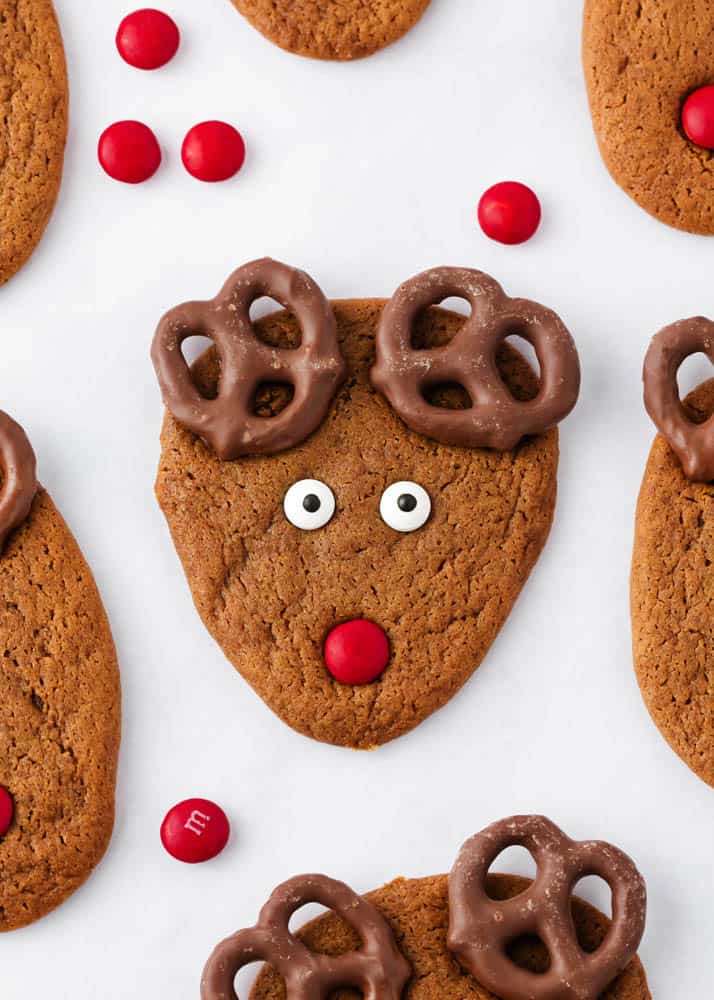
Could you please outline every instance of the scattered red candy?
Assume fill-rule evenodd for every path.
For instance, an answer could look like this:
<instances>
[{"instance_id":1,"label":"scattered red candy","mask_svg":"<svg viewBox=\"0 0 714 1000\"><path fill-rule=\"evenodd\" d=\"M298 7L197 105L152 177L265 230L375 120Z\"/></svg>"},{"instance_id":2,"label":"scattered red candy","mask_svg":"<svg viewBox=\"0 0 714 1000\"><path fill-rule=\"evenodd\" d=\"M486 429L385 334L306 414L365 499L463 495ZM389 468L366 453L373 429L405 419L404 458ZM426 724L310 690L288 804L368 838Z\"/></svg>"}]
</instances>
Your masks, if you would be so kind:
<instances>
[{"instance_id":1,"label":"scattered red candy","mask_svg":"<svg viewBox=\"0 0 714 1000\"><path fill-rule=\"evenodd\" d=\"M234 176L242 168L245 158L245 145L241 134L231 125L218 121L208 121L194 126L187 134L182 145L182 160L187 171L196 179L207 182L217 182L226 180Z\"/></svg>"},{"instance_id":2,"label":"scattered red candy","mask_svg":"<svg viewBox=\"0 0 714 1000\"><path fill-rule=\"evenodd\" d=\"M209 800L198 798L191 798L176 804L167 814L162 824L160 834L162 843L167 852L179 861L193 864L207 861L217 856L227 844L230 833L230 824L223 810L217 805Z\"/></svg>"},{"instance_id":3,"label":"scattered red candy","mask_svg":"<svg viewBox=\"0 0 714 1000\"><path fill-rule=\"evenodd\" d=\"M131 66L144 70L154 70L168 63L177 52L180 42L180 34L176 23L166 14L156 9L147 8L136 11L126 16L119 25L116 37L116 45L120 55Z\"/></svg>"},{"instance_id":4,"label":"scattered red candy","mask_svg":"<svg viewBox=\"0 0 714 1000\"><path fill-rule=\"evenodd\" d=\"M370 621L362 619L357 619L342 624L333 629L327 637L324 648L324 658L327 668L334 678L341 683L349 685L365 685L375 680L384 672L390 657L390 650L387 635L381 627Z\"/></svg>"},{"instance_id":5,"label":"scattered red candy","mask_svg":"<svg viewBox=\"0 0 714 1000\"><path fill-rule=\"evenodd\" d=\"M478 207L478 220L483 231L489 238L507 245L520 244L530 239L538 229L541 219L541 207L538 198L530 188L520 183L508 181L497 184L487 190L481 198Z\"/></svg>"},{"instance_id":6,"label":"scattered red candy","mask_svg":"<svg viewBox=\"0 0 714 1000\"><path fill-rule=\"evenodd\" d=\"M4 787L0 786L0 838L4 835L10 827L14 814L14 803L11 795Z\"/></svg>"},{"instance_id":7,"label":"scattered red candy","mask_svg":"<svg viewBox=\"0 0 714 1000\"><path fill-rule=\"evenodd\" d=\"M714 149L714 86L708 85L695 90L687 99L682 110L682 126L688 138L697 145L709 149Z\"/></svg>"},{"instance_id":8,"label":"scattered red candy","mask_svg":"<svg viewBox=\"0 0 714 1000\"><path fill-rule=\"evenodd\" d=\"M107 174L116 180L132 184L137 184L147 180L155 173L161 162L161 151L155 135L146 125L137 121L121 121L109 126L100 137L98 147L99 162Z\"/></svg>"}]
</instances>

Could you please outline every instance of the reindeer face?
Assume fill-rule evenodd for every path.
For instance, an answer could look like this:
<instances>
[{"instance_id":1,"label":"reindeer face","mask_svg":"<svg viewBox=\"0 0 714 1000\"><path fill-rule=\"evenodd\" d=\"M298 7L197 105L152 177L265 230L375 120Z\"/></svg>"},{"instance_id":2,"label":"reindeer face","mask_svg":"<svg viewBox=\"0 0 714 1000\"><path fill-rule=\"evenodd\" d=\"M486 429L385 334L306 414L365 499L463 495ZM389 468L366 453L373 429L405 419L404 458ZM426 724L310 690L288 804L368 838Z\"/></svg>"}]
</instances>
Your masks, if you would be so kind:
<instances>
[{"instance_id":1,"label":"reindeer face","mask_svg":"<svg viewBox=\"0 0 714 1000\"><path fill-rule=\"evenodd\" d=\"M511 608L548 535L556 495L557 431L551 430L504 451L445 444L409 428L374 385L375 336L386 311L382 300L338 302L331 307L345 380L312 434L278 453L223 460L169 413L164 425L157 493L203 620L232 662L269 706L294 729L326 742L368 749L405 733L450 699L480 663ZM435 309L419 313L412 340L424 356L458 340L464 317ZM536 377L520 355L506 345L498 350L498 367L515 399L532 401L537 389ZM295 347L301 340L297 321L285 311L264 319L256 329L266 352ZM289 412L292 403L286 386L262 383L253 408L265 425ZM426 389L430 407L457 417L467 412L468 396L440 377ZM224 372L213 348L195 364L191 376L202 399L213 401ZM371 683L342 683L348 677Z\"/></svg>"}]
</instances>

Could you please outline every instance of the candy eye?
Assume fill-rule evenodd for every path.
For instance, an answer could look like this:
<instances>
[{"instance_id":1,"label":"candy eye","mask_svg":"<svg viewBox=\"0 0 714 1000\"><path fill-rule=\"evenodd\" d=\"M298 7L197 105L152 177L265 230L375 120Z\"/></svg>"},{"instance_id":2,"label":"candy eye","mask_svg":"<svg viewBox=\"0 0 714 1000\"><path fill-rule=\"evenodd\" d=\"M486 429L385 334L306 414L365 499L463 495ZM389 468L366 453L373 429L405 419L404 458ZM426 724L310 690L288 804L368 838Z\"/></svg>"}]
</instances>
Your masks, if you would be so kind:
<instances>
[{"instance_id":1,"label":"candy eye","mask_svg":"<svg viewBox=\"0 0 714 1000\"><path fill-rule=\"evenodd\" d=\"M331 519L335 511L335 499L333 493L327 485L318 480L312 479L304 479L293 484L288 490L284 498L283 505L286 518L296 527L303 530L310 531L324 527Z\"/></svg>"},{"instance_id":2,"label":"candy eye","mask_svg":"<svg viewBox=\"0 0 714 1000\"><path fill-rule=\"evenodd\" d=\"M380 503L380 515L387 525L397 531L406 533L415 531L422 527L430 517L431 509L431 500L424 488L413 482L405 481L395 483L389 486L382 495Z\"/></svg>"}]
</instances>

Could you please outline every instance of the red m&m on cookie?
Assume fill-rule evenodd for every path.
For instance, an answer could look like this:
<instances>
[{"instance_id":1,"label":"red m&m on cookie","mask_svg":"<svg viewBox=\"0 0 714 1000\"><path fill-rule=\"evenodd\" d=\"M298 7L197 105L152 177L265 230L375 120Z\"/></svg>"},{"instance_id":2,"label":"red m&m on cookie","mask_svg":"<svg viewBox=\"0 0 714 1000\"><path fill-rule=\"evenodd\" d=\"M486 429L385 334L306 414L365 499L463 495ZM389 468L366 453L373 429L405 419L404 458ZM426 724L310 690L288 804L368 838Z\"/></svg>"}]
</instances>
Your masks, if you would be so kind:
<instances>
[{"instance_id":1,"label":"red m&m on cookie","mask_svg":"<svg viewBox=\"0 0 714 1000\"><path fill-rule=\"evenodd\" d=\"M687 137L698 146L709 149L714 149L714 86L710 85L700 88L691 93L687 99L682 109L682 126Z\"/></svg>"},{"instance_id":2,"label":"red m&m on cookie","mask_svg":"<svg viewBox=\"0 0 714 1000\"><path fill-rule=\"evenodd\" d=\"M187 134L182 145L182 160L187 171L196 179L206 182L218 182L227 180L237 174L243 165L245 158L245 146L242 136L233 126L221 121L207 121L194 126Z\"/></svg>"},{"instance_id":3,"label":"red m&m on cookie","mask_svg":"<svg viewBox=\"0 0 714 1000\"><path fill-rule=\"evenodd\" d=\"M5 787L0 786L0 838L4 835L11 825L14 814L14 805L12 797Z\"/></svg>"},{"instance_id":4,"label":"red m&m on cookie","mask_svg":"<svg viewBox=\"0 0 714 1000\"><path fill-rule=\"evenodd\" d=\"M127 15L120 24L116 36L116 46L122 58L131 66L144 70L153 70L165 65L173 58L179 48L180 40L179 30L172 18L157 9L144 8Z\"/></svg>"},{"instance_id":5,"label":"red m&m on cookie","mask_svg":"<svg viewBox=\"0 0 714 1000\"><path fill-rule=\"evenodd\" d=\"M488 189L481 198L478 207L478 221L485 235L494 240L507 245L520 244L530 239L538 229L541 219L541 207L538 198L530 188L519 182L508 181L499 183Z\"/></svg>"},{"instance_id":6,"label":"red m&m on cookie","mask_svg":"<svg viewBox=\"0 0 714 1000\"><path fill-rule=\"evenodd\" d=\"M162 824L160 834L163 846L171 856L180 861L193 864L207 861L217 856L227 844L230 834L230 824L223 810L212 801L200 798L191 798L178 803L167 814Z\"/></svg>"},{"instance_id":7,"label":"red m&m on cookie","mask_svg":"<svg viewBox=\"0 0 714 1000\"><path fill-rule=\"evenodd\" d=\"M390 657L390 650L387 635L381 627L369 620L357 619L339 625L328 634L324 648L324 658L327 669L338 682L348 685L362 685L370 683L379 678L386 668Z\"/></svg>"},{"instance_id":8,"label":"red m&m on cookie","mask_svg":"<svg viewBox=\"0 0 714 1000\"><path fill-rule=\"evenodd\" d=\"M124 183L137 184L147 180L155 173L161 162L161 150L155 135L149 127L140 122L130 120L114 123L103 132L98 142L98 156L101 166L110 177Z\"/></svg>"}]
</instances>

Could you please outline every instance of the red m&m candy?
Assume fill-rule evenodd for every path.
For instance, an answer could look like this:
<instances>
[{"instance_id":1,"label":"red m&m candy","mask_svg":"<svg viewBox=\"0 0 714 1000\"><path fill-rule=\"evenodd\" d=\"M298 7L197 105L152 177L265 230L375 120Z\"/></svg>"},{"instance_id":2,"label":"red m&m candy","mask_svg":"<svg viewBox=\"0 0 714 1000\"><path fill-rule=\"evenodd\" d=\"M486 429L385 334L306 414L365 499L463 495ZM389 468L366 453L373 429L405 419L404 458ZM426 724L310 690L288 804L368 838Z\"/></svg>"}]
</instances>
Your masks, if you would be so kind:
<instances>
[{"instance_id":1,"label":"red m&m candy","mask_svg":"<svg viewBox=\"0 0 714 1000\"><path fill-rule=\"evenodd\" d=\"M324 648L324 658L327 669L338 682L348 685L363 685L375 681L384 671L389 661L390 651L387 635L381 627L369 620L357 619L339 625L328 634Z\"/></svg>"},{"instance_id":2,"label":"red m&m candy","mask_svg":"<svg viewBox=\"0 0 714 1000\"><path fill-rule=\"evenodd\" d=\"M168 63L177 52L180 42L180 35L177 25L167 14L153 8L144 8L136 11L126 16L119 25L116 37L116 46L123 59L132 66L144 70L154 70Z\"/></svg>"},{"instance_id":3,"label":"red m&m candy","mask_svg":"<svg viewBox=\"0 0 714 1000\"><path fill-rule=\"evenodd\" d=\"M695 90L687 99L682 110L682 126L688 138L697 145L709 149L714 149L714 86L708 85Z\"/></svg>"},{"instance_id":4,"label":"red m&m candy","mask_svg":"<svg viewBox=\"0 0 714 1000\"><path fill-rule=\"evenodd\" d=\"M242 168L245 158L245 145L241 134L231 125L218 121L207 121L194 126L187 134L182 145L182 160L187 171L196 179L206 182L217 182L226 180L234 176Z\"/></svg>"},{"instance_id":5,"label":"red m&m candy","mask_svg":"<svg viewBox=\"0 0 714 1000\"><path fill-rule=\"evenodd\" d=\"M162 824L160 833L162 844L169 854L180 861L193 864L207 861L217 856L227 844L230 833L229 821L221 808L209 800L198 798L191 798L178 803L167 814Z\"/></svg>"},{"instance_id":6,"label":"red m&m candy","mask_svg":"<svg viewBox=\"0 0 714 1000\"><path fill-rule=\"evenodd\" d=\"M478 220L483 231L489 238L507 245L514 245L522 243L530 239L538 229L541 219L541 207L538 198L530 188L520 183L510 181L499 183L488 189L481 198L478 207Z\"/></svg>"},{"instance_id":7,"label":"red m&m candy","mask_svg":"<svg viewBox=\"0 0 714 1000\"><path fill-rule=\"evenodd\" d=\"M5 787L0 786L0 838L4 835L10 827L14 814L14 805L12 797Z\"/></svg>"},{"instance_id":8,"label":"red m&m candy","mask_svg":"<svg viewBox=\"0 0 714 1000\"><path fill-rule=\"evenodd\" d=\"M109 176L119 181L132 184L137 184L147 180L155 173L161 162L161 150L155 135L147 126L140 122L131 120L114 123L103 132L98 142L98 155L101 166Z\"/></svg>"}]
</instances>

